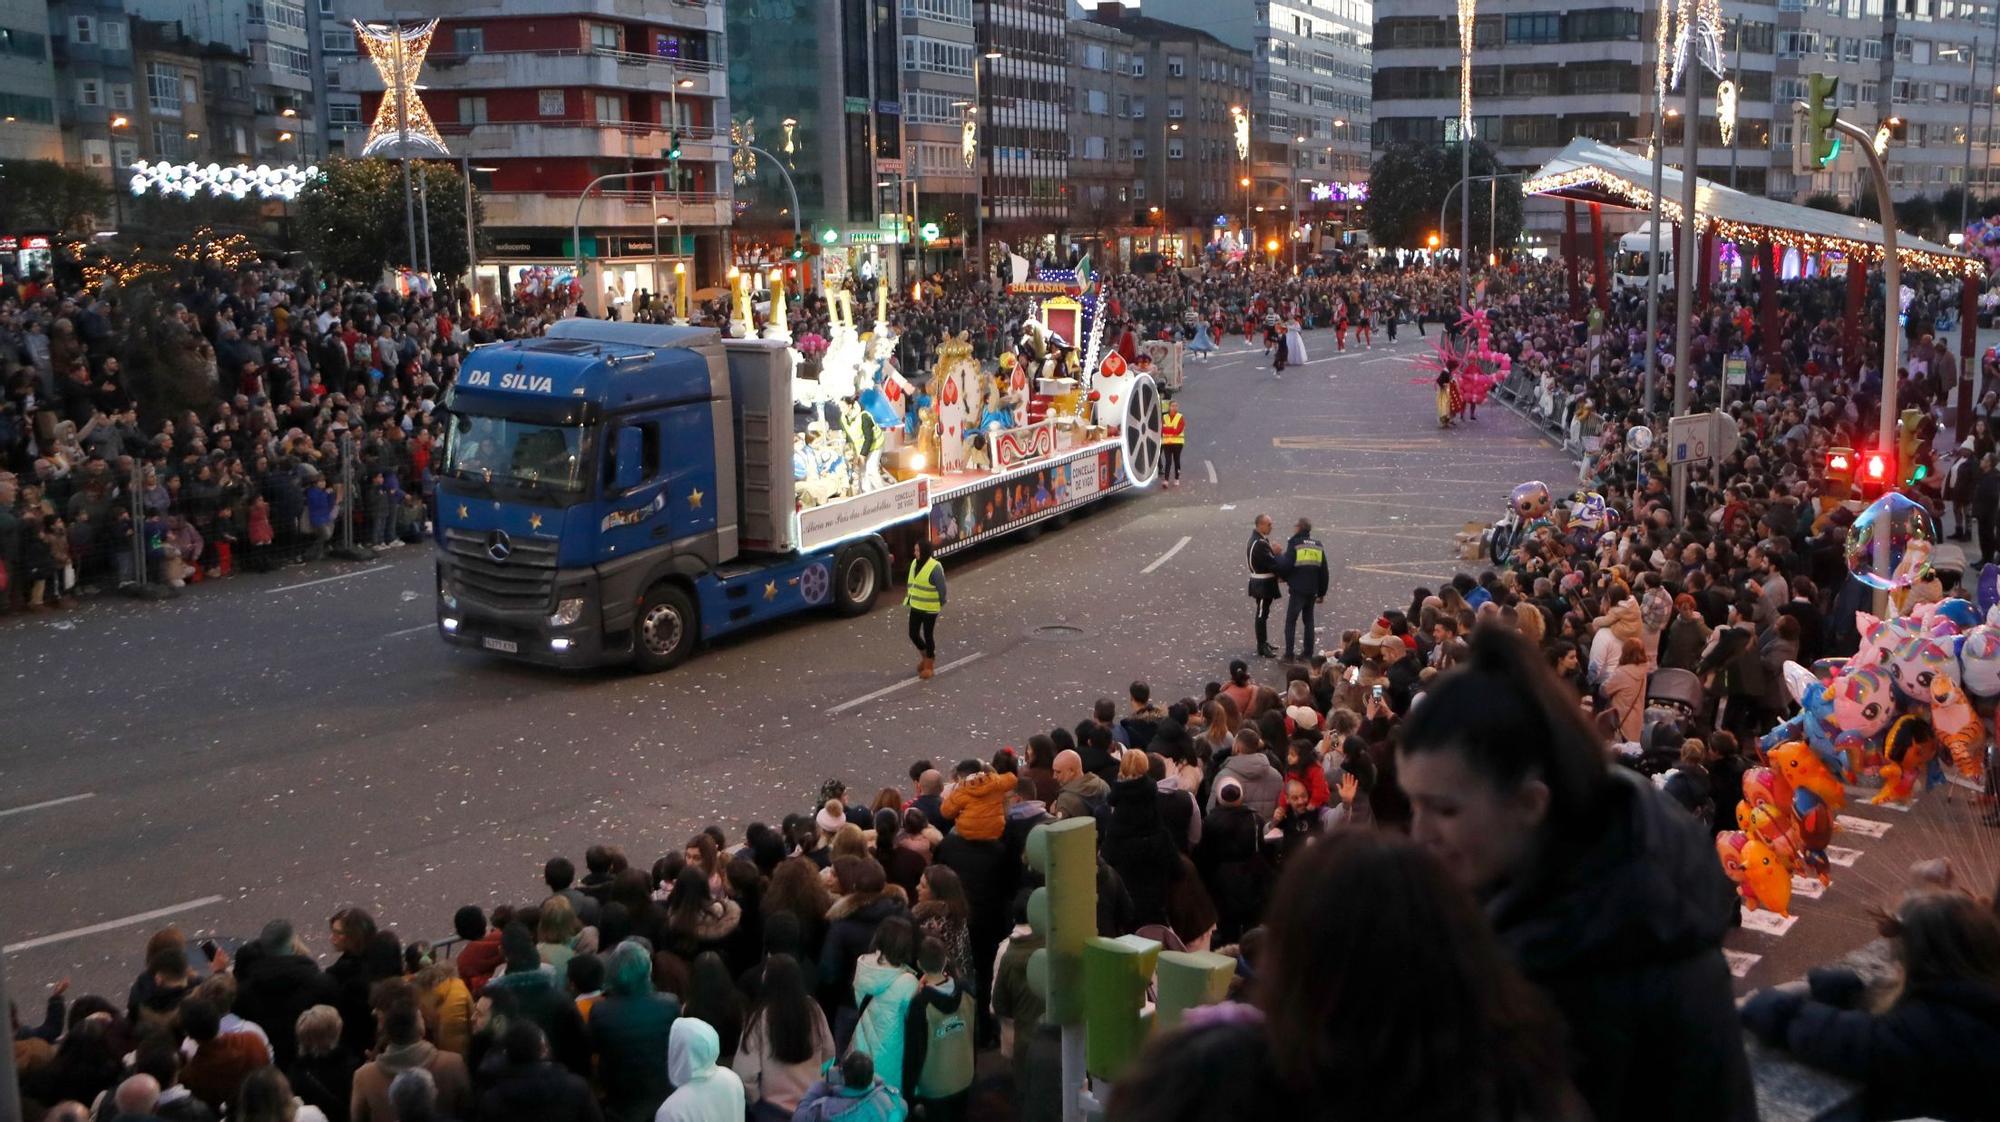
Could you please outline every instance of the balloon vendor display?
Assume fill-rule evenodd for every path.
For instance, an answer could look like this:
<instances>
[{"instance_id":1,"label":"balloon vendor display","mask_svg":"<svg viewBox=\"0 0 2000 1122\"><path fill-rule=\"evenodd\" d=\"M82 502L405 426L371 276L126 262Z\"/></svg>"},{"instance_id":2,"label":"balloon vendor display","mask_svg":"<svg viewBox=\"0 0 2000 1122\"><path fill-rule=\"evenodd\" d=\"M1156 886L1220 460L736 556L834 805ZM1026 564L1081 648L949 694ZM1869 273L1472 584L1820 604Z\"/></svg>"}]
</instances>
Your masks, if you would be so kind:
<instances>
[{"instance_id":1,"label":"balloon vendor display","mask_svg":"<svg viewBox=\"0 0 2000 1122\"><path fill-rule=\"evenodd\" d=\"M1911 604L1900 615L1857 614L1861 643L1852 659L1823 659L1811 669L1787 662L1784 683L1801 710L1759 739L1760 766L1745 773L1734 830L1717 836L1718 857L1746 906L1788 915L1792 876L1832 883L1827 848L1850 785L1877 788L1870 803L1907 805L1924 789L1949 781L1972 789L1990 812L1994 801L1985 759L1995 702L2000 702L2000 569L1988 564L1976 584L1978 600L1950 599ZM1870 504L1854 522L1844 550L1850 575L1870 587L1906 598L1931 577L1928 558L1938 533L1926 509L1893 491Z\"/></svg>"}]
</instances>

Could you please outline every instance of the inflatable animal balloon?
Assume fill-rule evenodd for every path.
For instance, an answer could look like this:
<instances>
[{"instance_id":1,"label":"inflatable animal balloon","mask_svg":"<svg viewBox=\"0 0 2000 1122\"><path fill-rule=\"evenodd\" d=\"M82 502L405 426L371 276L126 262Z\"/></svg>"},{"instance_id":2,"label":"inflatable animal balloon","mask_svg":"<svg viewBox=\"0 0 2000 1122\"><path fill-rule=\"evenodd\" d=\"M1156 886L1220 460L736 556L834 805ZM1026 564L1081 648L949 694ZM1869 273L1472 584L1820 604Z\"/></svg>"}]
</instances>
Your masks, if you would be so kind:
<instances>
[{"instance_id":1,"label":"inflatable animal balloon","mask_svg":"<svg viewBox=\"0 0 2000 1122\"><path fill-rule=\"evenodd\" d=\"M1884 744L1880 774L1883 786L1870 801L1877 805L1889 803L1907 804L1915 795L1935 759L1938 745L1934 731L1929 722L1917 717L1906 716L1893 723Z\"/></svg>"},{"instance_id":2,"label":"inflatable animal balloon","mask_svg":"<svg viewBox=\"0 0 2000 1122\"><path fill-rule=\"evenodd\" d=\"M1802 792L1809 793L1827 805L1837 809L1845 806L1845 789L1840 779L1805 742L1791 741L1772 750L1769 754L1771 769L1781 777L1792 794L1791 805L1796 813L1799 806L1798 794ZM1746 772L1745 785L1748 790L1750 773Z\"/></svg>"},{"instance_id":3,"label":"inflatable animal balloon","mask_svg":"<svg viewBox=\"0 0 2000 1122\"><path fill-rule=\"evenodd\" d=\"M1774 912L1781 916L1788 916L1792 888L1790 872L1772 848L1760 840L1753 837L1746 839L1738 851L1743 865L1743 879L1740 887L1744 900L1754 908Z\"/></svg>"},{"instance_id":4,"label":"inflatable animal balloon","mask_svg":"<svg viewBox=\"0 0 2000 1122\"><path fill-rule=\"evenodd\" d=\"M1948 671L1957 665L1944 641L1927 635L1916 635L1902 641L1890 654L1888 663L1898 694L1912 704L1928 704L1931 696L1931 681L1937 677L1948 677Z\"/></svg>"},{"instance_id":5,"label":"inflatable animal balloon","mask_svg":"<svg viewBox=\"0 0 2000 1122\"><path fill-rule=\"evenodd\" d=\"M1962 599L1953 598L1923 606L1929 608L1927 630L1933 634L1937 634L1947 622L1953 629L1949 634L1962 634L1980 623L1982 615L1978 608L1970 602Z\"/></svg>"},{"instance_id":6,"label":"inflatable animal balloon","mask_svg":"<svg viewBox=\"0 0 2000 1122\"><path fill-rule=\"evenodd\" d=\"M1884 730L1897 715L1893 687L1887 668L1858 667L1851 663L1834 685L1834 723L1841 733L1871 739Z\"/></svg>"},{"instance_id":7,"label":"inflatable animal balloon","mask_svg":"<svg viewBox=\"0 0 2000 1122\"><path fill-rule=\"evenodd\" d=\"M1989 700L2000 697L2000 628L1981 623L1967 632L1959 649L1959 681L1965 691L1974 697Z\"/></svg>"},{"instance_id":8,"label":"inflatable animal balloon","mask_svg":"<svg viewBox=\"0 0 2000 1122\"><path fill-rule=\"evenodd\" d=\"M1542 481L1529 481L1517 485L1511 492L1510 507L1513 513L1525 523L1548 518L1552 504L1551 491Z\"/></svg>"},{"instance_id":9,"label":"inflatable animal balloon","mask_svg":"<svg viewBox=\"0 0 2000 1122\"><path fill-rule=\"evenodd\" d=\"M1901 618L1880 619L1866 612L1856 614L1856 622L1861 638L1857 652L1850 661L1850 666L1867 668L1887 665L1898 645L1918 632L1915 627Z\"/></svg>"},{"instance_id":10,"label":"inflatable animal balloon","mask_svg":"<svg viewBox=\"0 0 2000 1122\"><path fill-rule=\"evenodd\" d=\"M1789 814L1792 800L1792 791L1780 770L1774 767L1754 767L1743 772L1742 793L1743 800L1754 809L1760 806L1768 805L1781 808L1784 813Z\"/></svg>"},{"instance_id":11,"label":"inflatable animal balloon","mask_svg":"<svg viewBox=\"0 0 2000 1122\"><path fill-rule=\"evenodd\" d=\"M1759 747L1766 752L1789 740L1805 740L1831 769L1844 770L1844 765L1836 746L1837 728L1835 723L1834 702L1837 684L1823 682L1797 663L1787 662L1783 668L1786 686L1801 709L1800 713L1776 726L1759 741Z\"/></svg>"},{"instance_id":12,"label":"inflatable animal balloon","mask_svg":"<svg viewBox=\"0 0 2000 1122\"><path fill-rule=\"evenodd\" d=\"M1981 748L1984 742L1985 728L1967 697L1951 679L1939 674L1931 682L1931 723L1940 747L1949 754L1954 767L1963 778L1977 781L1983 776L1984 769Z\"/></svg>"}]
</instances>

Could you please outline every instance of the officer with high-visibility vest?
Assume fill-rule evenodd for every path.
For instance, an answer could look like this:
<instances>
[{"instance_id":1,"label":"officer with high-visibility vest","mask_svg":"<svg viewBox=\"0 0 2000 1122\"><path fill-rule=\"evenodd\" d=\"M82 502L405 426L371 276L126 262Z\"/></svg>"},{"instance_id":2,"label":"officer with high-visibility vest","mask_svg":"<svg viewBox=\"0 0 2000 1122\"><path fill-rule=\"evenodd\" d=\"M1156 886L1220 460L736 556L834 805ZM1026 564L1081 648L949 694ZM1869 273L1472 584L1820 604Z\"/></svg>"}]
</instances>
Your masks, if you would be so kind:
<instances>
[{"instance_id":1,"label":"officer with high-visibility vest","mask_svg":"<svg viewBox=\"0 0 2000 1122\"><path fill-rule=\"evenodd\" d=\"M909 610L908 635L921 654L917 675L921 679L930 679L934 674L936 653L934 632L937 619L943 608L947 594L945 573L927 538L919 537L916 542L908 573L905 603Z\"/></svg>"},{"instance_id":2,"label":"officer with high-visibility vest","mask_svg":"<svg viewBox=\"0 0 2000 1122\"><path fill-rule=\"evenodd\" d=\"M1294 658L1294 642L1297 625L1303 619L1303 643L1296 658L1307 659L1314 653L1315 635L1313 612L1315 605L1322 602L1331 582L1324 546L1311 536L1312 527L1309 519L1301 518L1277 567L1287 581L1289 595L1284 630L1286 659Z\"/></svg>"},{"instance_id":3,"label":"officer with high-visibility vest","mask_svg":"<svg viewBox=\"0 0 2000 1122\"><path fill-rule=\"evenodd\" d=\"M1178 487L1181 472L1181 461L1186 439L1186 419L1171 396L1167 396L1164 401L1162 415L1162 448L1161 473L1162 487Z\"/></svg>"}]
</instances>

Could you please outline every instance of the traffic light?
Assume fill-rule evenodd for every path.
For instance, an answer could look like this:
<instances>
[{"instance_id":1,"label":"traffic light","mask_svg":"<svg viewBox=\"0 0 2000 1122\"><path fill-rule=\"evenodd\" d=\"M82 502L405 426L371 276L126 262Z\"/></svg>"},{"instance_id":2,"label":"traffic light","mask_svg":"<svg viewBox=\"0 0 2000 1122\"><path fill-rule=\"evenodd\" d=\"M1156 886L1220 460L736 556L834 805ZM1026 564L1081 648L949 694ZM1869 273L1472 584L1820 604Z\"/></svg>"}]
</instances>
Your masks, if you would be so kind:
<instances>
[{"instance_id":1,"label":"traffic light","mask_svg":"<svg viewBox=\"0 0 2000 1122\"><path fill-rule=\"evenodd\" d=\"M1863 484L1867 487L1885 487L1890 480L1893 461L1888 454L1880 450L1872 450L1863 457Z\"/></svg>"},{"instance_id":2,"label":"traffic light","mask_svg":"<svg viewBox=\"0 0 2000 1122\"><path fill-rule=\"evenodd\" d=\"M1922 415L1918 409L1904 409L1899 416L1897 424L1897 436L1899 460L1904 467L1904 484L1921 480L1927 473L1927 466L1920 464L1917 456L1918 444L1918 428Z\"/></svg>"},{"instance_id":3,"label":"traffic light","mask_svg":"<svg viewBox=\"0 0 2000 1122\"><path fill-rule=\"evenodd\" d=\"M1029 987L1045 1001L1045 1024L1079 1024L1084 1017L1083 954L1085 943L1095 937L1097 892L1096 822L1093 817L1082 816L1035 827L1025 846L1027 864L1042 875L1045 885L1031 893L1028 909L1030 927L1043 941L1043 947L1032 952L1028 966Z\"/></svg>"},{"instance_id":4,"label":"traffic light","mask_svg":"<svg viewBox=\"0 0 2000 1122\"><path fill-rule=\"evenodd\" d=\"M919 228L919 233L925 243L935 243L941 235L941 228L937 222L925 222Z\"/></svg>"},{"instance_id":5,"label":"traffic light","mask_svg":"<svg viewBox=\"0 0 2000 1122\"><path fill-rule=\"evenodd\" d=\"M1091 937L1083 947L1085 1020L1087 1024L1086 1049L1086 1071L1094 1078L1115 1083L1142 1048L1151 1025L1151 1017L1142 1012L1162 944L1133 934L1117 938Z\"/></svg>"},{"instance_id":6,"label":"traffic light","mask_svg":"<svg viewBox=\"0 0 2000 1122\"><path fill-rule=\"evenodd\" d=\"M1832 447L1826 453L1825 470L1824 474L1827 492L1835 498L1845 499L1851 491L1856 469L1856 455L1850 447Z\"/></svg>"},{"instance_id":7,"label":"traffic light","mask_svg":"<svg viewBox=\"0 0 2000 1122\"><path fill-rule=\"evenodd\" d=\"M805 255L802 236L799 234L795 233L791 249L789 255L791 260L797 261L803 259Z\"/></svg>"},{"instance_id":8,"label":"traffic light","mask_svg":"<svg viewBox=\"0 0 2000 1122\"><path fill-rule=\"evenodd\" d=\"M1837 91L1839 80L1836 76L1812 74L1807 77L1808 93L1806 119L1811 145L1811 164L1814 169L1824 169L1836 160L1841 148L1841 137L1834 127L1837 113ZM1795 138L1795 143L1803 142L1805 138Z\"/></svg>"},{"instance_id":9,"label":"traffic light","mask_svg":"<svg viewBox=\"0 0 2000 1122\"><path fill-rule=\"evenodd\" d=\"M681 141L677 131L670 131L666 153L667 158L671 161L679 161L682 157Z\"/></svg>"},{"instance_id":10,"label":"traffic light","mask_svg":"<svg viewBox=\"0 0 2000 1122\"><path fill-rule=\"evenodd\" d=\"M832 226L826 226L819 231L817 236L822 245L831 246L837 244L840 238L840 233L838 229Z\"/></svg>"}]
</instances>

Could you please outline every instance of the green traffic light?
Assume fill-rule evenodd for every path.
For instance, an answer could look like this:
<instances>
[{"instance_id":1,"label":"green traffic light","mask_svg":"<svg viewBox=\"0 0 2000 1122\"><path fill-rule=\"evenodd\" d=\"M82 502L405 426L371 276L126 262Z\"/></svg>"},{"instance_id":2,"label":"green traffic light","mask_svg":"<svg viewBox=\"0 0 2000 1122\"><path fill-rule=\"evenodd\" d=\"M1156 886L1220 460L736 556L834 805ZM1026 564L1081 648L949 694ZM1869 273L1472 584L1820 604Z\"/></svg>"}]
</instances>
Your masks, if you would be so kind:
<instances>
[{"instance_id":1,"label":"green traffic light","mask_svg":"<svg viewBox=\"0 0 2000 1122\"><path fill-rule=\"evenodd\" d=\"M1812 148L1812 160L1815 167L1825 168L1837 159L1841 146L1841 138L1836 129L1838 77L1821 74L1812 74L1807 77L1807 120Z\"/></svg>"}]
</instances>

